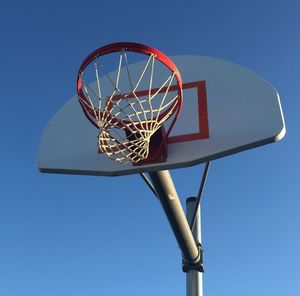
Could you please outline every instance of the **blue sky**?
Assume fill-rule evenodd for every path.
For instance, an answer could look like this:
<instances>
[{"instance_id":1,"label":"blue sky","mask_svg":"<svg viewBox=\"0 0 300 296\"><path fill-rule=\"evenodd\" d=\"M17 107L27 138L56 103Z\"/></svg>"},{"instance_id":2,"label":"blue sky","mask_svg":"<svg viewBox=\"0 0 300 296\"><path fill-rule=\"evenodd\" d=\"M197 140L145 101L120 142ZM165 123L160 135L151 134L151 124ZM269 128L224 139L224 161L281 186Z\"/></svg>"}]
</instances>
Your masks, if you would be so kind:
<instances>
[{"instance_id":1,"label":"blue sky","mask_svg":"<svg viewBox=\"0 0 300 296\"><path fill-rule=\"evenodd\" d=\"M203 199L203 240L205 255L204 295L246 296L251 295L300 295L299 183L299 92L300 4L296 1L179 1L123 1L105 2L89 1L11 1L0 4L1 100L1 134L0 157L1 161L0 196L0 295L11 296L60 295L64 296L95 295L185 295L185 277L181 270L180 252L159 204L138 175L116 178L39 174L36 165L36 154L43 128L52 116L76 91L76 74L82 59L90 52L101 45L118 41L134 41L151 45L170 55L179 54L207 55L232 61L247 67L265 77L280 93L287 126L287 135L281 142L213 161ZM171 171L182 201L197 192L203 166Z\"/></svg>"}]
</instances>

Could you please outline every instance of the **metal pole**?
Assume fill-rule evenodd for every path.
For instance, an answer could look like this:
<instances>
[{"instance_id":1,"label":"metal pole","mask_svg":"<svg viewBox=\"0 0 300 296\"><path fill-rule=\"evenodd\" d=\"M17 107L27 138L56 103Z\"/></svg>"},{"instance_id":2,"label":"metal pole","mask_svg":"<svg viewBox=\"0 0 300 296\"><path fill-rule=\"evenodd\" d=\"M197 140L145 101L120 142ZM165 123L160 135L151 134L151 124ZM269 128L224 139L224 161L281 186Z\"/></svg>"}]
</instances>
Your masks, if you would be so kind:
<instances>
[{"instance_id":1,"label":"metal pole","mask_svg":"<svg viewBox=\"0 0 300 296\"><path fill-rule=\"evenodd\" d=\"M150 172L149 175L153 185L171 226L183 255L183 259L187 260L190 262L196 263L200 260L199 251L194 239L179 199L174 185L171 177L169 171L165 170L166 171Z\"/></svg>"},{"instance_id":2,"label":"metal pole","mask_svg":"<svg viewBox=\"0 0 300 296\"><path fill-rule=\"evenodd\" d=\"M191 270L186 273L186 295L189 296L203 296L203 290L202 273L196 270ZM201 213L200 203L199 205L193 230L193 234L195 241L201 243ZM191 219L193 218L193 214L195 209L195 206L197 206L196 198L195 197L191 197L186 200L186 212L187 218L189 223L191 223Z\"/></svg>"}]
</instances>

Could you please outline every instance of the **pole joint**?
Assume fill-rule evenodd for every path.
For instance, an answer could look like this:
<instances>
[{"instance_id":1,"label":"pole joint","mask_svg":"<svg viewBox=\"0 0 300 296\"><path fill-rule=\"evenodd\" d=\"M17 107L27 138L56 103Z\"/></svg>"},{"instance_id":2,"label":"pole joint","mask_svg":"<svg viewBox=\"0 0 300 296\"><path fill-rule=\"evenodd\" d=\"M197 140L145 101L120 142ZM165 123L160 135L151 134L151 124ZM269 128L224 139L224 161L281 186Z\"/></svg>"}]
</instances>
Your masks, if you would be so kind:
<instances>
[{"instance_id":1,"label":"pole joint","mask_svg":"<svg viewBox=\"0 0 300 296\"><path fill-rule=\"evenodd\" d=\"M192 261L188 260L183 257L182 260L182 271L186 273L192 270L195 270L202 273L204 272L203 257L203 248L200 242L197 242L198 254L197 258L196 259Z\"/></svg>"}]
</instances>

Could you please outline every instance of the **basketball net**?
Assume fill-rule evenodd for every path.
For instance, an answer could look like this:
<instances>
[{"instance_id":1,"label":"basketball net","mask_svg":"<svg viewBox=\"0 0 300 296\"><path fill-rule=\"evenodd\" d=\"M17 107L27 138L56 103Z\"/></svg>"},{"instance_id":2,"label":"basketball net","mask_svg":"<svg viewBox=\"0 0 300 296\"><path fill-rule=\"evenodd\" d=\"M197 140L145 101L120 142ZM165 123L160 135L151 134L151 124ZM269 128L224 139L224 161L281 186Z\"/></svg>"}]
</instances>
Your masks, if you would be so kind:
<instances>
[{"instance_id":1,"label":"basketball net","mask_svg":"<svg viewBox=\"0 0 300 296\"><path fill-rule=\"evenodd\" d=\"M98 129L98 142L99 152L105 153L108 157L122 163L132 162L137 163L145 159L149 156L149 150L151 138L158 130L162 128L163 123L173 116L174 118L169 129L171 129L181 108L181 90L176 87L176 91L174 92L174 83L178 84L178 73L164 65L169 72L161 83L159 87L154 86L155 67L158 62L162 65L161 61L157 60L155 53L150 53L145 61L142 62L138 72L135 70L133 75L132 65L129 61L128 54L123 47L121 50L117 52L118 58L117 66L114 72L108 73L103 56L99 55L95 55L91 61L84 63L84 68L79 72L78 87L79 100L86 116ZM168 130L166 136L171 132Z\"/></svg>"}]
</instances>

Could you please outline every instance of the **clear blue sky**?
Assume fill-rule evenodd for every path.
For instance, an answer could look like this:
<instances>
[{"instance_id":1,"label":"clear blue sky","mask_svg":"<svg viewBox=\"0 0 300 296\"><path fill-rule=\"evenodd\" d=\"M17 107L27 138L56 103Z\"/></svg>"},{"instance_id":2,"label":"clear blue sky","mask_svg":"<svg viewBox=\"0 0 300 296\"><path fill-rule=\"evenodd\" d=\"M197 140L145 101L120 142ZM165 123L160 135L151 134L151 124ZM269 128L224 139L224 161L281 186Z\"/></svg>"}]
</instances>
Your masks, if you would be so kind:
<instances>
[{"instance_id":1,"label":"clear blue sky","mask_svg":"<svg viewBox=\"0 0 300 296\"><path fill-rule=\"evenodd\" d=\"M1 102L0 189L0 296L15 296L144 295L185 295L185 277L181 270L180 252L160 205L138 175L115 178L40 174L36 167L36 154L42 130L52 116L75 92L77 70L82 60L89 52L102 45L118 41L134 41L148 44L158 48L167 54L192 54L213 56L244 65L267 79L280 93L287 126L287 135L281 142L214 161L209 176L203 200L203 242L205 249L204 295L248 296L257 295L300 295L300 224L299 131L300 5L298 1L236 1L118 1L10 1L0 3ZM182 200L196 193L201 176L202 166L173 171L174 180Z\"/></svg>"}]
</instances>

